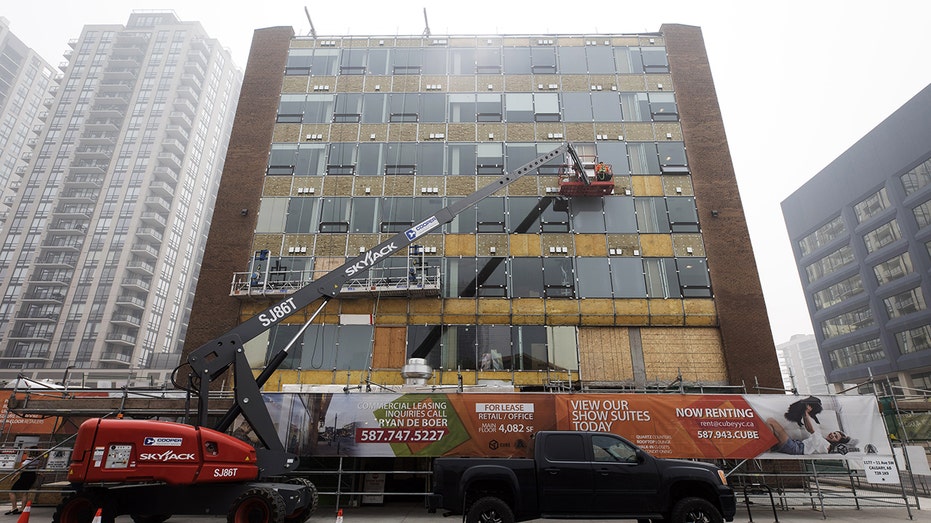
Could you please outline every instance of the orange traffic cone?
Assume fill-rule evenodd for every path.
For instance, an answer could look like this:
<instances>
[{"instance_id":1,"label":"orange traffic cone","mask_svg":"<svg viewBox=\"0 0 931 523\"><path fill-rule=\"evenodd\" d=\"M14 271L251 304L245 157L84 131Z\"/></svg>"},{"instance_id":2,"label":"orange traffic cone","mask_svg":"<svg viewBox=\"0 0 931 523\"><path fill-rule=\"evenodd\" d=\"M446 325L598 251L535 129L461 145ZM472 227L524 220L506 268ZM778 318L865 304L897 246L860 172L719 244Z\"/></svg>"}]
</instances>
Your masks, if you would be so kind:
<instances>
[{"instance_id":1,"label":"orange traffic cone","mask_svg":"<svg viewBox=\"0 0 931 523\"><path fill-rule=\"evenodd\" d=\"M17 523L28 523L29 518L31 510L31 501L27 501L18 519Z\"/></svg>"},{"instance_id":2,"label":"orange traffic cone","mask_svg":"<svg viewBox=\"0 0 931 523\"><path fill-rule=\"evenodd\" d=\"M98 508L95 515L93 520L92 523L101 523L102 519L102 509Z\"/></svg>"},{"instance_id":3,"label":"orange traffic cone","mask_svg":"<svg viewBox=\"0 0 931 523\"><path fill-rule=\"evenodd\" d=\"M343 511L342 509L338 509L338 510L335 523L343 523Z\"/></svg>"}]
</instances>

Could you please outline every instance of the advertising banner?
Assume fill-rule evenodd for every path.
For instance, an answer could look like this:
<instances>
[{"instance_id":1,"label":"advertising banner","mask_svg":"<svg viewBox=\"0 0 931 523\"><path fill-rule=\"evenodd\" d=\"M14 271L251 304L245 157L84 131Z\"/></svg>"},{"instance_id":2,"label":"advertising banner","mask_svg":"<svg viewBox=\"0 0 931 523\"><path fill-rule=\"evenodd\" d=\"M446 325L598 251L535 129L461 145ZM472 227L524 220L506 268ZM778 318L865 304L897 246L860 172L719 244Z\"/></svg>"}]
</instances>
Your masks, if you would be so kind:
<instances>
[{"instance_id":1,"label":"advertising banner","mask_svg":"<svg viewBox=\"0 0 931 523\"><path fill-rule=\"evenodd\" d=\"M4 434L50 434L54 429L58 420L56 417L24 417L13 413L8 410L8 401L12 394L12 391L6 390L0 390L0 401L2 401L2 407L0 407L0 430Z\"/></svg>"},{"instance_id":2,"label":"advertising banner","mask_svg":"<svg viewBox=\"0 0 931 523\"><path fill-rule=\"evenodd\" d=\"M861 459L868 454L893 455L874 396L839 396L805 397L776 395L579 394L511 393L422 393L402 394L372 393L333 394L265 393L264 397L288 450L300 455L374 457L439 456L530 457L532 435L541 430L575 430L608 432L620 435L657 457L711 459Z\"/></svg>"}]
</instances>

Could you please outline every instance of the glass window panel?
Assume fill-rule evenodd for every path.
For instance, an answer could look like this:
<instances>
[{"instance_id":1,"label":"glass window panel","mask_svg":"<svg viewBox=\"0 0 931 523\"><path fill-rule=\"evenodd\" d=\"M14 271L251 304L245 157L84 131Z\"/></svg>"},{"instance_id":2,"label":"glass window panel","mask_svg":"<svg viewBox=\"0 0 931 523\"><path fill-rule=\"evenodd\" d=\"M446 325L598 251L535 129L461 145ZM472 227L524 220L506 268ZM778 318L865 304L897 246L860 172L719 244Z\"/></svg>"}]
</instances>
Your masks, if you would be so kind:
<instances>
[{"instance_id":1,"label":"glass window panel","mask_svg":"<svg viewBox=\"0 0 931 523\"><path fill-rule=\"evenodd\" d=\"M305 370L319 369L330 370L336 366L338 325L310 325L305 331L301 342L293 350L300 358L300 367ZM294 331L285 342L289 342L297 332L301 325L293 325Z\"/></svg>"},{"instance_id":2,"label":"glass window panel","mask_svg":"<svg viewBox=\"0 0 931 523\"><path fill-rule=\"evenodd\" d=\"M471 75L475 74L476 60L476 49L449 49L449 73L453 75Z\"/></svg>"},{"instance_id":3,"label":"glass window panel","mask_svg":"<svg viewBox=\"0 0 931 523\"><path fill-rule=\"evenodd\" d=\"M556 57L555 48L551 47L531 47L532 71L535 74L552 74L556 73Z\"/></svg>"},{"instance_id":4,"label":"glass window panel","mask_svg":"<svg viewBox=\"0 0 931 523\"><path fill-rule=\"evenodd\" d=\"M578 360L579 360L577 339L575 326L557 326L555 327L546 327L547 335L547 343L549 350L550 360L557 370L578 370Z\"/></svg>"},{"instance_id":5,"label":"glass window panel","mask_svg":"<svg viewBox=\"0 0 931 523\"><path fill-rule=\"evenodd\" d=\"M340 63L339 74L344 75L364 75L366 72L366 65L368 57L368 53L366 49L342 49L340 56Z\"/></svg>"},{"instance_id":6,"label":"glass window panel","mask_svg":"<svg viewBox=\"0 0 931 523\"><path fill-rule=\"evenodd\" d=\"M913 269L909 252L905 252L886 261L876 265L873 270L879 285L883 285L912 273Z\"/></svg>"},{"instance_id":7,"label":"glass window panel","mask_svg":"<svg viewBox=\"0 0 931 523\"><path fill-rule=\"evenodd\" d=\"M413 211L412 215L415 223L419 223L427 218L436 214L444 207L444 202L442 197L417 197L412 200L413 207ZM437 228L429 234L439 234L442 228Z\"/></svg>"},{"instance_id":8,"label":"glass window panel","mask_svg":"<svg viewBox=\"0 0 931 523\"><path fill-rule=\"evenodd\" d=\"M350 220L350 231L354 233L371 233L378 232L376 221L378 202L377 198L357 197L353 199L352 210Z\"/></svg>"},{"instance_id":9,"label":"glass window panel","mask_svg":"<svg viewBox=\"0 0 931 523\"><path fill-rule=\"evenodd\" d=\"M649 93L650 111L653 121L677 121L678 117L677 106L675 101L675 97L673 93Z\"/></svg>"},{"instance_id":10,"label":"glass window panel","mask_svg":"<svg viewBox=\"0 0 931 523\"><path fill-rule=\"evenodd\" d=\"M833 369L841 369L884 359L885 355L881 345L879 339L873 339L838 349L829 352L829 358Z\"/></svg>"},{"instance_id":11,"label":"glass window panel","mask_svg":"<svg viewBox=\"0 0 931 523\"><path fill-rule=\"evenodd\" d=\"M347 233L349 230L349 218L351 203L350 198L346 197L334 197L322 199L321 214L319 232L324 233Z\"/></svg>"},{"instance_id":12,"label":"glass window panel","mask_svg":"<svg viewBox=\"0 0 931 523\"><path fill-rule=\"evenodd\" d=\"M282 94L277 113L277 122L286 123L298 123L302 121L306 95Z\"/></svg>"},{"instance_id":13,"label":"glass window panel","mask_svg":"<svg viewBox=\"0 0 931 523\"><path fill-rule=\"evenodd\" d=\"M896 220L893 220L880 226L864 235L864 243L868 252L873 252L898 240L901 236Z\"/></svg>"},{"instance_id":14,"label":"glass window panel","mask_svg":"<svg viewBox=\"0 0 931 523\"><path fill-rule=\"evenodd\" d=\"M421 108L419 112L421 122L446 122L446 95L437 93L425 93L420 96Z\"/></svg>"},{"instance_id":15,"label":"glass window panel","mask_svg":"<svg viewBox=\"0 0 931 523\"><path fill-rule=\"evenodd\" d=\"M427 75L447 75L447 48L430 48L422 50L422 74Z\"/></svg>"},{"instance_id":16,"label":"glass window panel","mask_svg":"<svg viewBox=\"0 0 931 523\"><path fill-rule=\"evenodd\" d=\"M655 143L650 142L648 143L628 143L628 152L632 174L661 174L660 166Z\"/></svg>"},{"instance_id":17,"label":"glass window panel","mask_svg":"<svg viewBox=\"0 0 931 523\"><path fill-rule=\"evenodd\" d=\"M638 48L620 47L614 47L617 72L622 74L629 73L642 73L642 62Z\"/></svg>"},{"instance_id":18,"label":"glass window panel","mask_svg":"<svg viewBox=\"0 0 931 523\"><path fill-rule=\"evenodd\" d=\"M646 282L647 296L651 298L661 298L680 297L681 295L675 260L670 258L644 258L643 263L644 275Z\"/></svg>"},{"instance_id":19,"label":"glass window panel","mask_svg":"<svg viewBox=\"0 0 931 523\"><path fill-rule=\"evenodd\" d=\"M605 233L606 229L601 198L575 198L570 200L570 206L572 230L577 233Z\"/></svg>"},{"instance_id":20,"label":"glass window panel","mask_svg":"<svg viewBox=\"0 0 931 523\"><path fill-rule=\"evenodd\" d=\"M584 47L576 47L562 46L557 49L559 68L559 73L564 75L569 74L587 74L588 70L586 60Z\"/></svg>"},{"instance_id":21,"label":"glass window panel","mask_svg":"<svg viewBox=\"0 0 931 523\"><path fill-rule=\"evenodd\" d=\"M386 111L386 94L379 94L367 93L363 95L363 102L362 123L383 123L387 122Z\"/></svg>"},{"instance_id":22,"label":"glass window panel","mask_svg":"<svg viewBox=\"0 0 931 523\"><path fill-rule=\"evenodd\" d=\"M317 230L317 205L320 198L295 197L297 198L289 198L287 214L284 232L289 233L310 233Z\"/></svg>"},{"instance_id":23,"label":"glass window panel","mask_svg":"<svg viewBox=\"0 0 931 523\"><path fill-rule=\"evenodd\" d=\"M506 258L502 257L481 257L477 259L477 271L476 284L479 297L507 297L507 289Z\"/></svg>"},{"instance_id":24,"label":"glass window panel","mask_svg":"<svg viewBox=\"0 0 931 523\"><path fill-rule=\"evenodd\" d=\"M913 211L919 229L923 228L931 224L931 201L927 201L914 208Z\"/></svg>"},{"instance_id":25,"label":"glass window panel","mask_svg":"<svg viewBox=\"0 0 931 523\"><path fill-rule=\"evenodd\" d=\"M862 278L858 273L851 277L832 285L813 294L814 302L817 309L822 309L827 308L842 302L863 292Z\"/></svg>"},{"instance_id":26,"label":"glass window panel","mask_svg":"<svg viewBox=\"0 0 931 523\"><path fill-rule=\"evenodd\" d=\"M931 349L931 325L923 325L917 328L895 333L898 348L901 354L906 354L924 351ZM922 388L931 389L931 379ZM931 378L931 374L926 375Z\"/></svg>"},{"instance_id":27,"label":"glass window panel","mask_svg":"<svg viewBox=\"0 0 931 523\"><path fill-rule=\"evenodd\" d=\"M448 175L458 175L473 176L477 173L476 164L476 158L477 156L475 144L448 144L447 169Z\"/></svg>"},{"instance_id":28,"label":"glass window panel","mask_svg":"<svg viewBox=\"0 0 931 523\"><path fill-rule=\"evenodd\" d=\"M476 352L477 350L477 331L476 326L470 325L450 326L445 332L444 349L444 367L451 369L459 368L466 369L477 369L478 360Z\"/></svg>"},{"instance_id":29,"label":"glass window panel","mask_svg":"<svg viewBox=\"0 0 931 523\"><path fill-rule=\"evenodd\" d=\"M547 343L547 332L545 326L530 325L506 327L510 330L510 344L512 352L512 366L508 369L528 371L553 369L549 359Z\"/></svg>"},{"instance_id":30,"label":"glass window panel","mask_svg":"<svg viewBox=\"0 0 931 523\"><path fill-rule=\"evenodd\" d=\"M272 144L269 157L269 168L289 168L287 174L292 174L296 161L298 145L290 144Z\"/></svg>"},{"instance_id":31,"label":"glass window panel","mask_svg":"<svg viewBox=\"0 0 931 523\"><path fill-rule=\"evenodd\" d=\"M842 217L838 216L833 219L799 241L798 245L802 256L806 256L837 238L842 237L846 235L846 228Z\"/></svg>"},{"instance_id":32,"label":"glass window panel","mask_svg":"<svg viewBox=\"0 0 931 523\"><path fill-rule=\"evenodd\" d=\"M504 73L510 75L531 74L532 70L531 53L529 48L505 48L503 51L504 67Z\"/></svg>"},{"instance_id":33,"label":"glass window panel","mask_svg":"<svg viewBox=\"0 0 931 523\"><path fill-rule=\"evenodd\" d=\"M339 329L339 336L337 349L336 370L364 370L370 368L370 355L373 344L373 335L374 325L341 325Z\"/></svg>"},{"instance_id":34,"label":"glass window panel","mask_svg":"<svg viewBox=\"0 0 931 523\"><path fill-rule=\"evenodd\" d=\"M687 159L684 144L681 142L661 142L656 145L663 173L674 172L687 172Z\"/></svg>"},{"instance_id":35,"label":"glass window panel","mask_svg":"<svg viewBox=\"0 0 931 523\"><path fill-rule=\"evenodd\" d=\"M453 93L449 95L449 122L476 122L475 94L459 94Z\"/></svg>"},{"instance_id":36,"label":"glass window panel","mask_svg":"<svg viewBox=\"0 0 931 523\"><path fill-rule=\"evenodd\" d=\"M368 49L367 73L371 75L385 75L389 74L388 70L389 56L389 49Z\"/></svg>"},{"instance_id":37,"label":"glass window panel","mask_svg":"<svg viewBox=\"0 0 931 523\"><path fill-rule=\"evenodd\" d=\"M392 93L388 95L387 103L389 122L417 122L419 117L420 108L419 93Z\"/></svg>"},{"instance_id":38,"label":"glass window panel","mask_svg":"<svg viewBox=\"0 0 931 523\"><path fill-rule=\"evenodd\" d=\"M502 70L502 52L500 48L480 48L475 50L476 58L476 68L474 72L478 74L500 74Z\"/></svg>"},{"instance_id":39,"label":"glass window panel","mask_svg":"<svg viewBox=\"0 0 931 523\"><path fill-rule=\"evenodd\" d=\"M643 72L648 73L664 73L669 72L669 68L666 53L665 47L640 47L643 64Z\"/></svg>"},{"instance_id":40,"label":"glass window panel","mask_svg":"<svg viewBox=\"0 0 931 523\"><path fill-rule=\"evenodd\" d=\"M917 287L890 297L883 300L887 311L888 316L891 320L908 314L926 309L926 306L921 288Z\"/></svg>"},{"instance_id":41,"label":"glass window panel","mask_svg":"<svg viewBox=\"0 0 931 523\"><path fill-rule=\"evenodd\" d=\"M597 153L598 159L610 165L613 173L617 175L625 175L630 173L630 169L627 156L627 145L623 142L599 142L597 145Z\"/></svg>"},{"instance_id":42,"label":"glass window panel","mask_svg":"<svg viewBox=\"0 0 931 523\"><path fill-rule=\"evenodd\" d=\"M591 101L595 122L618 122L622 121L622 111L618 94L611 91L591 92Z\"/></svg>"},{"instance_id":43,"label":"glass window panel","mask_svg":"<svg viewBox=\"0 0 931 523\"><path fill-rule=\"evenodd\" d=\"M331 94L312 94L307 96L302 122L305 123L329 123L331 122L335 106L335 95Z\"/></svg>"},{"instance_id":44,"label":"glass window panel","mask_svg":"<svg viewBox=\"0 0 931 523\"><path fill-rule=\"evenodd\" d=\"M416 173L424 175L443 175L445 159L444 158L444 145L441 143L419 143L419 158Z\"/></svg>"},{"instance_id":45,"label":"glass window panel","mask_svg":"<svg viewBox=\"0 0 931 523\"><path fill-rule=\"evenodd\" d=\"M404 174L415 174L418 149L416 143L391 143L387 145L386 154L385 174L391 175Z\"/></svg>"},{"instance_id":46,"label":"glass window panel","mask_svg":"<svg viewBox=\"0 0 931 523\"><path fill-rule=\"evenodd\" d=\"M516 257L511 260L511 285L510 287L511 297L517 298L526 297L543 297L544 293L543 268L543 259L536 257Z\"/></svg>"},{"instance_id":47,"label":"glass window panel","mask_svg":"<svg viewBox=\"0 0 931 523\"><path fill-rule=\"evenodd\" d=\"M361 93L341 93L336 96L333 118L333 123L359 123L361 120L362 106L364 95Z\"/></svg>"},{"instance_id":48,"label":"glass window panel","mask_svg":"<svg viewBox=\"0 0 931 523\"><path fill-rule=\"evenodd\" d=\"M870 309L866 306L839 315L821 322L822 331L824 338L831 338L854 332L865 327L872 326L874 322Z\"/></svg>"},{"instance_id":49,"label":"glass window panel","mask_svg":"<svg viewBox=\"0 0 931 523\"><path fill-rule=\"evenodd\" d=\"M409 197L383 197L380 203L380 213L379 232L386 233L398 233L412 226L414 223L413 210L413 198Z\"/></svg>"},{"instance_id":50,"label":"glass window panel","mask_svg":"<svg viewBox=\"0 0 931 523\"><path fill-rule=\"evenodd\" d=\"M331 76L336 75L338 71L339 53L339 49L318 49L314 50L311 69L311 73L315 76Z\"/></svg>"},{"instance_id":51,"label":"glass window panel","mask_svg":"<svg viewBox=\"0 0 931 523\"><path fill-rule=\"evenodd\" d=\"M512 143L506 144L506 152L505 159L507 172L515 172L516 170L540 156L556 148L556 144L513 143ZM555 170L564 162L561 157L557 157L544 164L543 169L553 169L552 174L555 174Z\"/></svg>"},{"instance_id":52,"label":"glass window panel","mask_svg":"<svg viewBox=\"0 0 931 523\"><path fill-rule=\"evenodd\" d=\"M280 233L284 231L286 217L290 198L263 197L261 201L256 227L256 233Z\"/></svg>"},{"instance_id":53,"label":"glass window panel","mask_svg":"<svg viewBox=\"0 0 931 523\"><path fill-rule=\"evenodd\" d=\"M297 152L294 175L305 176L323 175L325 172L326 146L323 144L299 144Z\"/></svg>"},{"instance_id":54,"label":"glass window panel","mask_svg":"<svg viewBox=\"0 0 931 523\"><path fill-rule=\"evenodd\" d=\"M504 173L503 143L497 142L495 143L482 143L478 144L476 149L477 159L477 173L480 175L498 175Z\"/></svg>"},{"instance_id":55,"label":"glass window panel","mask_svg":"<svg viewBox=\"0 0 931 523\"><path fill-rule=\"evenodd\" d=\"M443 327L439 325L409 325L407 328L407 358L423 358L434 369L438 369L442 368L442 363L441 359L442 351L441 344L443 337Z\"/></svg>"},{"instance_id":56,"label":"glass window panel","mask_svg":"<svg viewBox=\"0 0 931 523\"><path fill-rule=\"evenodd\" d=\"M541 203L539 198L529 197L510 197L506 199L507 205L507 232L514 234L536 234L540 232L540 218L542 211Z\"/></svg>"},{"instance_id":57,"label":"glass window panel","mask_svg":"<svg viewBox=\"0 0 931 523\"><path fill-rule=\"evenodd\" d=\"M492 233L505 232L504 222L505 198L501 197L489 197L480 201L476 204L477 214L477 233Z\"/></svg>"},{"instance_id":58,"label":"glass window panel","mask_svg":"<svg viewBox=\"0 0 931 523\"><path fill-rule=\"evenodd\" d=\"M511 370L512 361L511 352L510 327L504 325L475 325L477 336L477 344L479 355L477 369L489 371L506 370Z\"/></svg>"},{"instance_id":59,"label":"glass window panel","mask_svg":"<svg viewBox=\"0 0 931 523\"><path fill-rule=\"evenodd\" d=\"M810 264L805 267L809 282L812 283L853 261L853 253L849 245L844 245L835 251Z\"/></svg>"},{"instance_id":60,"label":"glass window panel","mask_svg":"<svg viewBox=\"0 0 931 523\"><path fill-rule=\"evenodd\" d=\"M624 121L637 122L651 121L651 116L647 94L645 93L619 93L620 101L622 108L622 112Z\"/></svg>"},{"instance_id":61,"label":"glass window panel","mask_svg":"<svg viewBox=\"0 0 931 523\"><path fill-rule=\"evenodd\" d=\"M331 175L351 175L355 173L355 168L357 149L357 143L330 143L328 150L328 156L327 161L326 174Z\"/></svg>"},{"instance_id":62,"label":"glass window panel","mask_svg":"<svg viewBox=\"0 0 931 523\"><path fill-rule=\"evenodd\" d=\"M385 148L385 144L379 143L359 143L359 158L356 174L368 176L384 174L383 166L385 165L385 160L384 156Z\"/></svg>"},{"instance_id":63,"label":"glass window panel","mask_svg":"<svg viewBox=\"0 0 931 523\"><path fill-rule=\"evenodd\" d=\"M859 224L880 213L890 206L885 187L880 190L854 205L854 210Z\"/></svg>"},{"instance_id":64,"label":"glass window panel","mask_svg":"<svg viewBox=\"0 0 931 523\"><path fill-rule=\"evenodd\" d=\"M613 289L613 297L618 298L641 298L647 296L641 259L638 257L615 257L610 259L610 264L611 278Z\"/></svg>"},{"instance_id":65,"label":"glass window panel","mask_svg":"<svg viewBox=\"0 0 931 523\"><path fill-rule=\"evenodd\" d=\"M931 159L929 159L900 177L907 196L916 192L931 182Z\"/></svg>"},{"instance_id":66,"label":"glass window panel","mask_svg":"<svg viewBox=\"0 0 931 523\"><path fill-rule=\"evenodd\" d=\"M476 109L477 113L476 118L479 122L498 122L502 121L503 114L502 105L502 96L498 93L478 93L476 99Z\"/></svg>"},{"instance_id":67,"label":"glass window panel","mask_svg":"<svg viewBox=\"0 0 931 523\"><path fill-rule=\"evenodd\" d=\"M416 48L407 48L397 47L392 49L390 56L390 73L396 75L421 74L422 66L422 49Z\"/></svg>"},{"instance_id":68,"label":"glass window panel","mask_svg":"<svg viewBox=\"0 0 931 523\"><path fill-rule=\"evenodd\" d=\"M666 202L670 224L670 228L672 232L700 232L698 221L697 211L693 197L667 197Z\"/></svg>"},{"instance_id":69,"label":"glass window panel","mask_svg":"<svg viewBox=\"0 0 931 523\"><path fill-rule=\"evenodd\" d=\"M505 108L506 110L505 121L509 123L528 123L534 121L533 102L533 95L530 93L505 93Z\"/></svg>"},{"instance_id":70,"label":"glass window panel","mask_svg":"<svg viewBox=\"0 0 931 523\"><path fill-rule=\"evenodd\" d=\"M666 209L665 199L661 197L636 197L634 200L639 233L663 233L667 234L671 232Z\"/></svg>"},{"instance_id":71,"label":"glass window panel","mask_svg":"<svg viewBox=\"0 0 931 523\"><path fill-rule=\"evenodd\" d=\"M309 75L311 71L313 49L289 49L285 70L285 74L290 75Z\"/></svg>"},{"instance_id":72,"label":"glass window panel","mask_svg":"<svg viewBox=\"0 0 931 523\"><path fill-rule=\"evenodd\" d=\"M560 121L559 98L556 93L536 93L533 95L534 99L535 121Z\"/></svg>"},{"instance_id":73,"label":"glass window panel","mask_svg":"<svg viewBox=\"0 0 931 523\"><path fill-rule=\"evenodd\" d=\"M446 268L443 274L444 282L442 286L444 293L444 297L450 298L463 297L475 297L476 262L474 258L445 258Z\"/></svg>"},{"instance_id":74,"label":"glass window panel","mask_svg":"<svg viewBox=\"0 0 931 523\"><path fill-rule=\"evenodd\" d=\"M567 92L562 93L563 107L563 119L567 122L590 122L594 120L592 114L593 104L591 94L584 92Z\"/></svg>"},{"instance_id":75,"label":"glass window panel","mask_svg":"<svg viewBox=\"0 0 931 523\"><path fill-rule=\"evenodd\" d=\"M606 232L611 233L634 233L638 232L637 219L634 207L634 198L625 196L606 196L603 201L605 214Z\"/></svg>"},{"instance_id":76,"label":"glass window panel","mask_svg":"<svg viewBox=\"0 0 931 523\"><path fill-rule=\"evenodd\" d=\"M677 266L682 296L686 298L693 297L711 297L711 285L705 258L677 258Z\"/></svg>"},{"instance_id":77,"label":"glass window panel","mask_svg":"<svg viewBox=\"0 0 931 523\"><path fill-rule=\"evenodd\" d=\"M579 257L576 260L578 283L578 298L612 298L612 291L610 286L605 284L607 278L610 274L607 258Z\"/></svg>"},{"instance_id":78,"label":"glass window panel","mask_svg":"<svg viewBox=\"0 0 931 523\"><path fill-rule=\"evenodd\" d=\"M573 268L573 258L569 257L545 257L543 261L544 294L546 298L575 298L575 278Z\"/></svg>"},{"instance_id":79,"label":"glass window panel","mask_svg":"<svg viewBox=\"0 0 931 523\"><path fill-rule=\"evenodd\" d=\"M604 46L586 46L585 49L587 57L588 71L591 74L613 74L616 72L615 59L615 52L612 47ZM562 74L566 74L564 71Z\"/></svg>"},{"instance_id":80,"label":"glass window panel","mask_svg":"<svg viewBox=\"0 0 931 523\"><path fill-rule=\"evenodd\" d=\"M448 227L448 232L452 234L470 234L475 233L477 220L477 211L474 205L471 208L465 209L453 218ZM462 198L451 197L447 199L447 205L451 205Z\"/></svg>"}]
</instances>

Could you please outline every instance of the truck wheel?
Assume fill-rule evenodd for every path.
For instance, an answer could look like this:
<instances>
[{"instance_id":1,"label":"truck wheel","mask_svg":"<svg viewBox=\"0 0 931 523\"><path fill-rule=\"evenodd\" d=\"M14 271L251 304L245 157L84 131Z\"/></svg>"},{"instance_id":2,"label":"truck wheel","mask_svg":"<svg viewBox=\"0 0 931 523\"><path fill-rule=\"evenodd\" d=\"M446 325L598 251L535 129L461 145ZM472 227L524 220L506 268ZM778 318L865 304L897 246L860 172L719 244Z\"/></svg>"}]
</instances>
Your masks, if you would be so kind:
<instances>
[{"instance_id":1,"label":"truck wheel","mask_svg":"<svg viewBox=\"0 0 931 523\"><path fill-rule=\"evenodd\" d=\"M313 483L305 478L296 477L288 479L287 483L294 484L302 484L305 488L309 503L303 508L298 510L291 514L287 515L284 519L285 523L303 523L308 520L316 511L318 507L319 499L318 491Z\"/></svg>"},{"instance_id":2,"label":"truck wheel","mask_svg":"<svg viewBox=\"0 0 931 523\"><path fill-rule=\"evenodd\" d=\"M65 498L57 507L52 519L53 523L92 523L98 509L101 509L101 523L113 523L115 519L115 515L111 505L98 496L90 492L81 492L75 493Z\"/></svg>"},{"instance_id":3,"label":"truck wheel","mask_svg":"<svg viewBox=\"0 0 931 523\"><path fill-rule=\"evenodd\" d=\"M497 497L482 497L470 506L466 519L466 523L514 523L515 519L512 511L508 505L502 500Z\"/></svg>"},{"instance_id":4,"label":"truck wheel","mask_svg":"<svg viewBox=\"0 0 931 523\"><path fill-rule=\"evenodd\" d=\"M694 497L680 499L673 507L671 514L671 523L723 523L723 517L715 506L710 502L702 498Z\"/></svg>"},{"instance_id":5,"label":"truck wheel","mask_svg":"<svg viewBox=\"0 0 931 523\"><path fill-rule=\"evenodd\" d=\"M234 502L227 516L228 523L284 523L285 511L284 501L279 494L270 488L251 488L239 496Z\"/></svg>"}]
</instances>

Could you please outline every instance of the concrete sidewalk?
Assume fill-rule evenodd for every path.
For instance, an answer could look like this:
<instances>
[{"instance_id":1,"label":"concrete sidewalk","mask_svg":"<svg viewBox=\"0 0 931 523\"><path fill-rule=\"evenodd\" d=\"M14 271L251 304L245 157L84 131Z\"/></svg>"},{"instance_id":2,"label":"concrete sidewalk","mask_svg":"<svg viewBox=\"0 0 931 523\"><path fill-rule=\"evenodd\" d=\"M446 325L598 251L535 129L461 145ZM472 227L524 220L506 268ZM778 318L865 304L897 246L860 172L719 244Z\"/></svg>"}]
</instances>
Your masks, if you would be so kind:
<instances>
[{"instance_id":1,"label":"concrete sidewalk","mask_svg":"<svg viewBox=\"0 0 931 523\"><path fill-rule=\"evenodd\" d=\"M750 506L749 516L746 503L740 500L734 521L768 523L776 521L783 523L802 523L824 521L831 523L845 523L906 521L931 522L931 498L918 498L919 509L915 507L915 497L909 498L911 518L902 498L884 500L864 499L860 509L850 506L845 502L844 506L831 506L826 503L822 510L820 506L800 505L777 508L775 516L771 503L756 496ZM421 505L414 503L388 503L382 506L347 507L343 509L343 523L369 522L394 523L424 522L431 521L435 523L460 521L460 517L455 516L444 518L441 513L431 514ZM31 508L29 523L46 523L51 521L56 507L40 506ZM225 521L225 515L219 516L179 516L169 519L170 523L209 523ZM330 506L324 506L310 519L311 523L336 522L336 510ZM17 523L20 515L4 515L0 511L0 523ZM119 516L116 523L132 523L130 516ZM606 522L611 520L575 520L577 521ZM9 509L9 504L2 503L0 509Z\"/></svg>"}]
</instances>

